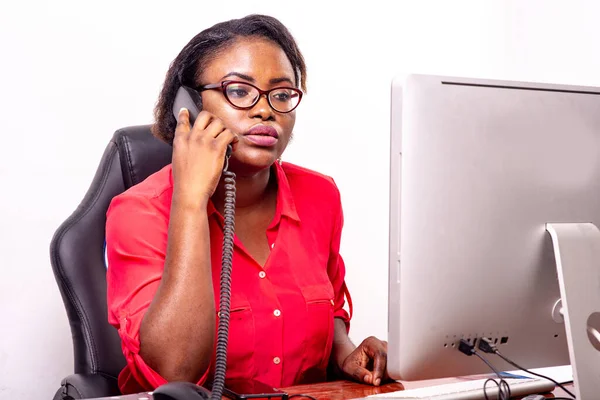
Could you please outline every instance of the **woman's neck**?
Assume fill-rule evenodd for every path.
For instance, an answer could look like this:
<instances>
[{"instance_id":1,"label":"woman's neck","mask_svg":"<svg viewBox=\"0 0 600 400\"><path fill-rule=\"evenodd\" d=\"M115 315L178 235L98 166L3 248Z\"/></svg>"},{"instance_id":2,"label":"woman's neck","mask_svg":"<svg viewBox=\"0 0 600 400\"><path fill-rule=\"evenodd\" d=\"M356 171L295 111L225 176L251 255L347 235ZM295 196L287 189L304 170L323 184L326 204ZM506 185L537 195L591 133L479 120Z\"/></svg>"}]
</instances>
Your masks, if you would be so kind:
<instances>
[{"instance_id":1,"label":"woman's neck","mask_svg":"<svg viewBox=\"0 0 600 400\"><path fill-rule=\"evenodd\" d=\"M245 176L236 176L236 210L239 211L246 209L250 210L260 205L274 193L276 186L275 171L271 168L267 168L254 174ZM222 177L211 199L216 209L222 214L224 209L225 189L225 183L222 175Z\"/></svg>"}]
</instances>

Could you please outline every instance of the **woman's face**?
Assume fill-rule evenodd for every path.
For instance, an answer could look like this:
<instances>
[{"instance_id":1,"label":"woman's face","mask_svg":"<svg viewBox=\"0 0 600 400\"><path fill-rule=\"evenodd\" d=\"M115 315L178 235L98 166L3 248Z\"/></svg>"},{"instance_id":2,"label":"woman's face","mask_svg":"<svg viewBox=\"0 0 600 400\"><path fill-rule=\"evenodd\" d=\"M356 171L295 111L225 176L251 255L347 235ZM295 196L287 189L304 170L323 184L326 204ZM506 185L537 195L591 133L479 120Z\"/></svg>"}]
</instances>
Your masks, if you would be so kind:
<instances>
[{"instance_id":1,"label":"woman's face","mask_svg":"<svg viewBox=\"0 0 600 400\"><path fill-rule=\"evenodd\" d=\"M280 113L271 108L265 96L261 96L258 102L250 109L238 109L229 103L220 89L202 91L203 108L221 120L228 129L240 137L231 158L230 165L237 174L250 174L269 167L280 157L289 142L295 122L295 110L288 113ZM214 84L229 80L247 82L263 90L268 90L275 87L295 87L294 70L283 50L276 44L265 39L249 38L242 38L223 51L212 60L208 62L199 78L198 85Z\"/></svg>"}]
</instances>

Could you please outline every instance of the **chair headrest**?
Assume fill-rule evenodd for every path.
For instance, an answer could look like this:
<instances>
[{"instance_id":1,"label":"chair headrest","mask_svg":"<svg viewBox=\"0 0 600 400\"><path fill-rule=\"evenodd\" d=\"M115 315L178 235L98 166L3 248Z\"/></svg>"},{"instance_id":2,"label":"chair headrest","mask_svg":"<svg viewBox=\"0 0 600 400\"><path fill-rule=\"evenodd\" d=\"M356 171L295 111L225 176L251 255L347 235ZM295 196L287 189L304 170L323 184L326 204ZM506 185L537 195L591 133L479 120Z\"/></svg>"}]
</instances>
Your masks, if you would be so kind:
<instances>
[{"instance_id":1,"label":"chair headrest","mask_svg":"<svg viewBox=\"0 0 600 400\"><path fill-rule=\"evenodd\" d=\"M113 137L118 149L124 183L126 189L145 180L148 176L158 171L171 162L172 158L172 147L168 144L155 137L150 131L151 125L141 125L128 127L117 130Z\"/></svg>"}]
</instances>

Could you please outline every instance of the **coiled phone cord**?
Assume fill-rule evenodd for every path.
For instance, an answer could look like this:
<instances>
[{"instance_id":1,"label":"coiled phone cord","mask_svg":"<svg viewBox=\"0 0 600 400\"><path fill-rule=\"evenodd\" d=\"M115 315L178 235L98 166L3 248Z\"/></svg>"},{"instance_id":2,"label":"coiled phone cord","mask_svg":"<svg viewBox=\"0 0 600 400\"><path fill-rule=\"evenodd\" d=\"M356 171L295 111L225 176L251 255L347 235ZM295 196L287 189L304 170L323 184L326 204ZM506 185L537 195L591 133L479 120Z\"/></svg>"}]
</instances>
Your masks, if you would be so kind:
<instances>
[{"instance_id":1,"label":"coiled phone cord","mask_svg":"<svg viewBox=\"0 0 600 400\"><path fill-rule=\"evenodd\" d=\"M227 350L230 313L231 281L231 274L234 240L235 216L235 199L236 194L235 173L228 171L229 161L232 150L231 146L228 145L223 172L225 187L224 220L224 230L221 273L220 280L219 320L217 334L215 370L211 393L211 400L221 400L225 382L225 377L227 361Z\"/></svg>"}]
</instances>

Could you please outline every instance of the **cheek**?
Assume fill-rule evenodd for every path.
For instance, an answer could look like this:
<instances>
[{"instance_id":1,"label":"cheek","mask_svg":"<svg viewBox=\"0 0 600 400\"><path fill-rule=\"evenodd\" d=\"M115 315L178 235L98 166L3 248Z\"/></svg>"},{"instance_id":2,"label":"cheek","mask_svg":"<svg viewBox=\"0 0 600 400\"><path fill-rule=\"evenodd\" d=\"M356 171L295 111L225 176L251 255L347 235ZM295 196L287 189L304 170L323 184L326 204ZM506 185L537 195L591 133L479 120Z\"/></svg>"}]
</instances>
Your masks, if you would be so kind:
<instances>
[{"instance_id":1,"label":"cheek","mask_svg":"<svg viewBox=\"0 0 600 400\"><path fill-rule=\"evenodd\" d=\"M282 121L281 120L282 127L288 135L288 137L292 135L295 124L296 119L295 110L294 113L284 117Z\"/></svg>"},{"instance_id":2,"label":"cheek","mask_svg":"<svg viewBox=\"0 0 600 400\"><path fill-rule=\"evenodd\" d=\"M295 118L289 118L285 117L278 121L283 133L282 137L285 138L281 143L280 151L284 151L285 149L291 141L293 137L293 131L295 123Z\"/></svg>"},{"instance_id":3,"label":"cheek","mask_svg":"<svg viewBox=\"0 0 600 400\"><path fill-rule=\"evenodd\" d=\"M244 128L243 122L245 118L244 111L234 109L230 107L228 107L217 111L215 114L224 124L228 129L237 134L241 134Z\"/></svg>"},{"instance_id":4,"label":"cheek","mask_svg":"<svg viewBox=\"0 0 600 400\"><path fill-rule=\"evenodd\" d=\"M202 100L203 110L204 110L212 114L218 118L224 121L229 118L230 118L230 114L235 114L238 110L234 109L223 97L221 94L216 91L206 91L202 93Z\"/></svg>"},{"instance_id":5,"label":"cheek","mask_svg":"<svg viewBox=\"0 0 600 400\"><path fill-rule=\"evenodd\" d=\"M226 127L235 133L240 133L239 131L241 128L241 122L245 115L243 110L239 110L235 109L231 106L225 101L221 102L213 101L208 101L203 103L203 110L207 111L217 118L221 120Z\"/></svg>"}]
</instances>

